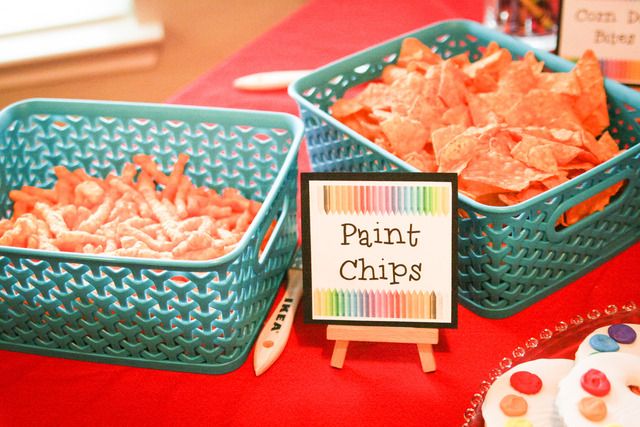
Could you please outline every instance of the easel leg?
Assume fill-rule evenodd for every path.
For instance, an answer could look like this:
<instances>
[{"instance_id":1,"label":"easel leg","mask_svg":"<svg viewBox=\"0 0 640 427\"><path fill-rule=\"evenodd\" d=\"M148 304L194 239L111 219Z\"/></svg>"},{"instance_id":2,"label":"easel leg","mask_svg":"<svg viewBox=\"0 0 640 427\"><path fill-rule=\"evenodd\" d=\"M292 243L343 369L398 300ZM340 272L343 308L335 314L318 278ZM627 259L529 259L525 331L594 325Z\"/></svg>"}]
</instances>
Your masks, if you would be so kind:
<instances>
[{"instance_id":1,"label":"easel leg","mask_svg":"<svg viewBox=\"0 0 640 427\"><path fill-rule=\"evenodd\" d=\"M433 352L433 348L432 344L418 343L417 345L420 359L423 372L432 372L436 370L435 358Z\"/></svg>"},{"instance_id":2,"label":"easel leg","mask_svg":"<svg viewBox=\"0 0 640 427\"><path fill-rule=\"evenodd\" d=\"M436 369L435 357L433 349L433 344L438 344L438 329L434 329L403 327L381 327L346 325L327 325L327 339L335 341L331 362L332 367L343 368L349 341L381 342L404 343L415 343L417 346L423 372L434 372Z\"/></svg>"},{"instance_id":3,"label":"easel leg","mask_svg":"<svg viewBox=\"0 0 640 427\"><path fill-rule=\"evenodd\" d=\"M335 343L333 352L331 360L331 366L337 368L342 368L344 364L345 359L348 347L349 341L340 340L336 340Z\"/></svg>"}]
</instances>

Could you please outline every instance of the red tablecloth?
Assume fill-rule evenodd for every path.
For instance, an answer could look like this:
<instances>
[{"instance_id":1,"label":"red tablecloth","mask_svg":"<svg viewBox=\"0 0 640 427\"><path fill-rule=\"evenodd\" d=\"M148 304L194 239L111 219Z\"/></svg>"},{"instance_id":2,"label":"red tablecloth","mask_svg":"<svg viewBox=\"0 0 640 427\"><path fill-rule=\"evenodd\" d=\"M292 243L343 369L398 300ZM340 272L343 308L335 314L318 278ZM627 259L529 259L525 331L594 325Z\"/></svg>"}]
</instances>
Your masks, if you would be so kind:
<instances>
[{"instance_id":1,"label":"red tablecloth","mask_svg":"<svg viewBox=\"0 0 640 427\"><path fill-rule=\"evenodd\" d=\"M343 370L329 367L332 344L325 339L326 326L304 324L298 314L288 347L275 365L259 378L254 376L250 359L236 371L223 375L190 374L77 361L4 351L0 351L0 425L92 425L236 425L240 426L285 425L402 425L455 426L463 423L463 414L480 383L505 355L541 330L594 308L602 309L610 304L621 305L632 300L639 302L640 244L636 244L602 266L529 308L505 320L490 320L478 316L463 307L459 308L459 329L442 331L436 350L437 372L422 374L415 344L351 343ZM373 44L440 20L454 18L480 19L482 1L317 0L312 1L279 25L205 75L170 100L175 103L261 109L297 113L297 107L284 91L261 93L242 93L231 88L234 77L258 71L316 67ZM307 165L304 150L300 163L303 168Z\"/></svg>"}]
</instances>

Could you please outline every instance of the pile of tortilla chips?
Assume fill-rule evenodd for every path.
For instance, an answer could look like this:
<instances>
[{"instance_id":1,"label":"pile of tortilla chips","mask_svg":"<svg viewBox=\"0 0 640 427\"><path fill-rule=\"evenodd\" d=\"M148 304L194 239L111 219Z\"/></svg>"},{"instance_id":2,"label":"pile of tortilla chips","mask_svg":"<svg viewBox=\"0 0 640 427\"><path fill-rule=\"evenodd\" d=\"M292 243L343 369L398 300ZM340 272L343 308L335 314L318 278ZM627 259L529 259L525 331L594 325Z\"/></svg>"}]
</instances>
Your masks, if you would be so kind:
<instances>
[{"instance_id":1,"label":"pile of tortilla chips","mask_svg":"<svg viewBox=\"0 0 640 427\"><path fill-rule=\"evenodd\" d=\"M521 202L562 183L616 155L620 148L606 130L609 124L603 78L596 58L591 50L585 53L571 72L563 73L543 71L544 63L537 60L531 51L518 61L505 49L492 42L485 50L481 59L471 63L466 53L444 60L416 38L407 38L403 42L396 64L385 67L380 81L372 82L354 97L340 99L330 108L333 116L359 133L420 170L430 172L456 172L459 177L459 190L471 198L488 205L511 205ZM595 211L603 209L623 183L619 183L567 211L559 221L563 225L571 224Z\"/></svg>"}]
</instances>

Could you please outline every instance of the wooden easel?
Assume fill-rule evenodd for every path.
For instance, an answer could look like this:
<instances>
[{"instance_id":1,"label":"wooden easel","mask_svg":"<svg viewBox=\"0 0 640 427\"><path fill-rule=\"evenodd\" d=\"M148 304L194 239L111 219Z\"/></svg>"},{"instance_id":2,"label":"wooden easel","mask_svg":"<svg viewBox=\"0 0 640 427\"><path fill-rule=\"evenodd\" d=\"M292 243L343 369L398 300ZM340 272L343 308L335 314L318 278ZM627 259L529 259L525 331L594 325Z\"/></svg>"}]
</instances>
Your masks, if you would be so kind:
<instances>
[{"instance_id":1,"label":"wooden easel","mask_svg":"<svg viewBox=\"0 0 640 427\"><path fill-rule=\"evenodd\" d=\"M439 329L414 328L410 327L392 327L337 325L327 325L327 340L335 340L334 348L331 360L331 366L338 368L343 368L349 341L381 342L398 343L415 343L417 346L423 372L432 372L436 370L435 358L433 352L433 345L438 343Z\"/></svg>"}]
</instances>

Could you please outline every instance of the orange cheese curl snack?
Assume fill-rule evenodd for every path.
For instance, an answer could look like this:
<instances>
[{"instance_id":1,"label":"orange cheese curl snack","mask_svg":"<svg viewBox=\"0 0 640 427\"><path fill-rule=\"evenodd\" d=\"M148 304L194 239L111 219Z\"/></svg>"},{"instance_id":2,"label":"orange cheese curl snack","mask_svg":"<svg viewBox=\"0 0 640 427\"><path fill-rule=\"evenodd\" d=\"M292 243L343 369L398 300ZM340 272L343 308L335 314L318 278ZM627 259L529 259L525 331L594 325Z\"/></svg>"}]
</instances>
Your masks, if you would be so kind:
<instances>
[{"instance_id":1,"label":"orange cheese curl snack","mask_svg":"<svg viewBox=\"0 0 640 427\"><path fill-rule=\"evenodd\" d=\"M206 187L196 187L184 173L189 157L185 154L179 155L170 174L163 173L150 155L134 155L133 162L125 164L121 176L111 174L105 179L93 178L80 169L71 171L63 166L54 166L57 182L51 190L28 186L10 191L9 196L14 203L14 213L10 219L0 219L0 245L55 251L77 252L120 256L188 260L205 260L219 257L232 250L241 238L260 208L261 203L245 198L237 189L227 188L220 193Z\"/></svg>"}]
</instances>

